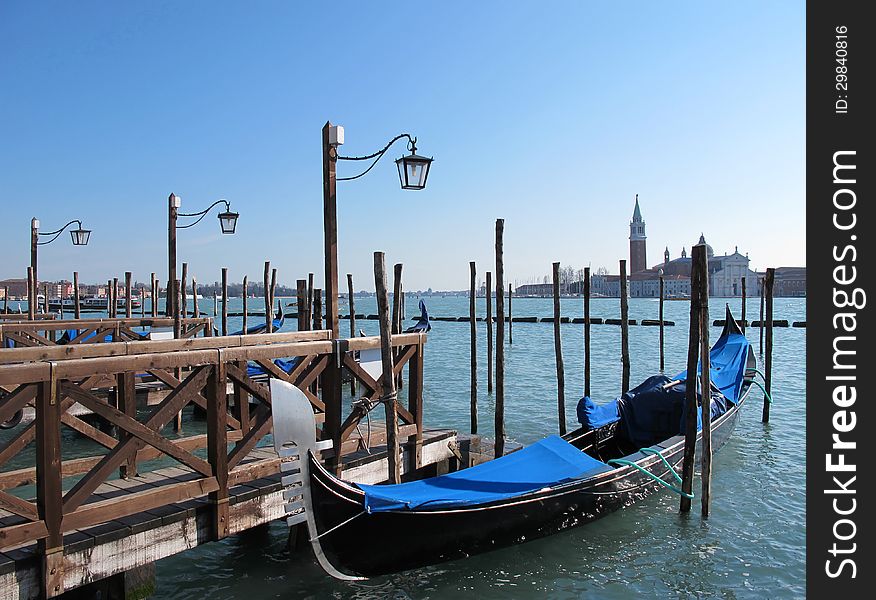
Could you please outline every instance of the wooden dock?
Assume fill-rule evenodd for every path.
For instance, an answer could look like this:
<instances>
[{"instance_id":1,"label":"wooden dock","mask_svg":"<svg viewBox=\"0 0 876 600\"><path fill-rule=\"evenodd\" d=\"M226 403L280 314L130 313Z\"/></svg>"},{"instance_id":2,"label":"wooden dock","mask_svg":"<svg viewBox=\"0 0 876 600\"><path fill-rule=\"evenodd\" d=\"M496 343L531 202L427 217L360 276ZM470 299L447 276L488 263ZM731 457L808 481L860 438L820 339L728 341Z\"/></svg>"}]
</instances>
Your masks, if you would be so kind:
<instances>
[{"instance_id":1,"label":"wooden dock","mask_svg":"<svg viewBox=\"0 0 876 600\"><path fill-rule=\"evenodd\" d=\"M360 351L380 349L379 337L332 339L329 330L269 334L209 337L207 322L191 324L203 334L185 339L143 340L125 331L135 324L121 319L89 324L97 339L121 340L89 344L80 332L77 343L58 345L52 338L70 328L85 330L82 322L47 321L3 326L6 339L15 340L16 347L0 350L0 423L11 423L10 416L30 408L34 419L10 425L0 443L0 598L53 597L189 548L249 529L282 516L282 500L278 482L279 460L269 447L272 424L269 378L279 378L300 388L312 403L320 438L334 443L322 456L328 467L355 482L374 483L387 479L386 434L379 421L368 422L368 407L380 406L383 387L355 358ZM407 404L396 406L403 473L420 473L459 454L455 432L423 430L422 372L425 334L396 334L391 337L397 375L408 368ZM329 403L342 401L342 394L327 394L326 380L320 381L329 366L357 380L362 400L351 409ZM199 411L206 419L206 434L175 437L168 428L184 409ZM61 427L74 431L91 453L73 455L62 445ZM137 389L145 384L158 386L155 404L138 410Z\"/></svg>"}]
</instances>

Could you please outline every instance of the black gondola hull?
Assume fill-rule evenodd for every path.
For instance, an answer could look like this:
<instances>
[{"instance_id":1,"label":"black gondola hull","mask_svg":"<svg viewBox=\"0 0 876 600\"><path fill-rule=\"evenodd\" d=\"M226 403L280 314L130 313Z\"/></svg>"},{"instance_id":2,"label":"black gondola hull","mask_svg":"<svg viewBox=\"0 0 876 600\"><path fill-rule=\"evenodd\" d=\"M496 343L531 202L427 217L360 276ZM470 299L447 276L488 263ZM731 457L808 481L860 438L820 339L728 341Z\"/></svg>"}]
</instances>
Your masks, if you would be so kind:
<instances>
[{"instance_id":1,"label":"black gondola hull","mask_svg":"<svg viewBox=\"0 0 876 600\"><path fill-rule=\"evenodd\" d=\"M311 491L317 530L324 533L347 520L353 520L320 538L322 548L331 563L341 571L353 574L372 576L410 569L464 557L542 537L588 523L663 489L660 484L634 468L618 468L582 481L557 486L515 498L478 506L446 510L397 511L363 514L363 494L356 488L334 478L311 459ZM729 439L738 419L741 402L712 423L712 447L716 451ZM668 481L672 476L659 456L638 453L631 458L643 468ZM678 436L660 445L662 455L675 467L681 464L685 440Z\"/></svg>"}]
</instances>

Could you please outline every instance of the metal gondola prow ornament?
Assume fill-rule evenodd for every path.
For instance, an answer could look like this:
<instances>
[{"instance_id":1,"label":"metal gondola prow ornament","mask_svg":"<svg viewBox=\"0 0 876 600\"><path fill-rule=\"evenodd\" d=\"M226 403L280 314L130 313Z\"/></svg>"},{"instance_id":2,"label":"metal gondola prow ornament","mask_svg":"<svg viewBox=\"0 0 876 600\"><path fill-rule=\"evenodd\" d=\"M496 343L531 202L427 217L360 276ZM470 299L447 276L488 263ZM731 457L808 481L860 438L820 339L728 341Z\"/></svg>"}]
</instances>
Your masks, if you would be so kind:
<instances>
[{"instance_id":1,"label":"metal gondola prow ornament","mask_svg":"<svg viewBox=\"0 0 876 600\"><path fill-rule=\"evenodd\" d=\"M288 382L272 378L270 384L272 404L273 436L275 449L282 460L281 471L285 474L282 478L284 505L287 515L287 522L290 527L302 523L306 523L314 554L324 570L333 577L343 580L358 581L366 578L341 573L329 561L322 550L314 517L310 487L310 455L316 457L317 452L332 448L332 440L316 441L316 423L310 402L301 390Z\"/></svg>"}]
</instances>

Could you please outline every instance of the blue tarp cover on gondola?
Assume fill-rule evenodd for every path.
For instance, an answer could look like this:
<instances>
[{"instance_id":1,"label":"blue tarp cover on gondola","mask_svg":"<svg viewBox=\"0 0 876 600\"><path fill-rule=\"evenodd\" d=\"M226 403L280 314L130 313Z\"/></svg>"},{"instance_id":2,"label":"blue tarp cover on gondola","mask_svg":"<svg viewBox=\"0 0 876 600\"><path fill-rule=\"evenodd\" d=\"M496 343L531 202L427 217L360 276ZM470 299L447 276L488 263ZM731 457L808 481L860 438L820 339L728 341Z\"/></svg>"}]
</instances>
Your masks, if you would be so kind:
<instances>
[{"instance_id":1,"label":"blue tarp cover on gondola","mask_svg":"<svg viewBox=\"0 0 876 600\"><path fill-rule=\"evenodd\" d=\"M587 477L610 467L582 452L558 436L551 436L534 444L500 458L449 474L428 479L393 485L358 485L365 493L365 506L368 512L462 507L486 503L513 497L571 480Z\"/></svg>"},{"instance_id":2,"label":"blue tarp cover on gondola","mask_svg":"<svg viewBox=\"0 0 876 600\"><path fill-rule=\"evenodd\" d=\"M744 335L732 333L718 339L710 351L710 380L730 402L737 403L741 394L746 366L749 344ZM682 381L686 380L687 374L686 369L674 378ZM698 366L698 374L702 368Z\"/></svg>"},{"instance_id":3,"label":"blue tarp cover on gondola","mask_svg":"<svg viewBox=\"0 0 876 600\"><path fill-rule=\"evenodd\" d=\"M587 430L600 428L618 420L619 418L618 400L616 399L606 404L598 405L589 396L585 396L579 402L577 406L577 415L579 423Z\"/></svg>"}]
</instances>

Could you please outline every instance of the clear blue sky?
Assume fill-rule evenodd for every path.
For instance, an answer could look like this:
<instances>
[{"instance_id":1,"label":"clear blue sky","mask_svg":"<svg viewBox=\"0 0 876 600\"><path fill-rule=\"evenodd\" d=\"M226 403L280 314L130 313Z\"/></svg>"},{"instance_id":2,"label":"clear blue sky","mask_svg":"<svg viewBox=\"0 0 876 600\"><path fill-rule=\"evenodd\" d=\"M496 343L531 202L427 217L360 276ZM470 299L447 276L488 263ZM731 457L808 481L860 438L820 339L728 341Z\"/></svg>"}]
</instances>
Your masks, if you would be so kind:
<instances>
[{"instance_id":1,"label":"clear blue sky","mask_svg":"<svg viewBox=\"0 0 876 600\"><path fill-rule=\"evenodd\" d=\"M703 233L716 252L749 251L753 267L804 265L804 2L399 2L33 2L5 0L0 5L0 187L4 221L0 277L23 277L29 258L29 221L36 215L47 230L79 217L94 233L88 247L72 248L68 236L40 250L41 279L69 277L76 268L84 281L98 281L131 270L140 281L154 271L166 277L166 198L171 191L183 197L183 211L196 211L223 197L241 214L236 236L221 236L215 216L180 234L179 254L200 281L212 282L227 265L232 279L260 279L264 260L270 259L286 284L313 271L322 284L321 128L326 119L346 127L345 155L369 154L401 131L419 136L419 153L436 156L426 191L401 191L393 162L404 150L401 143L363 179L338 184L340 273L353 272L358 288L373 289L372 252L383 249L389 263L404 262L406 290L467 288L469 260L477 260L480 274L493 267L494 219L505 218L506 277L511 281L549 272L551 262L617 270L617 260L628 256L629 221L637 192L647 226L649 265L658 263L667 244L674 258ZM354 175L358 164L340 163L340 175Z\"/></svg>"}]
</instances>

